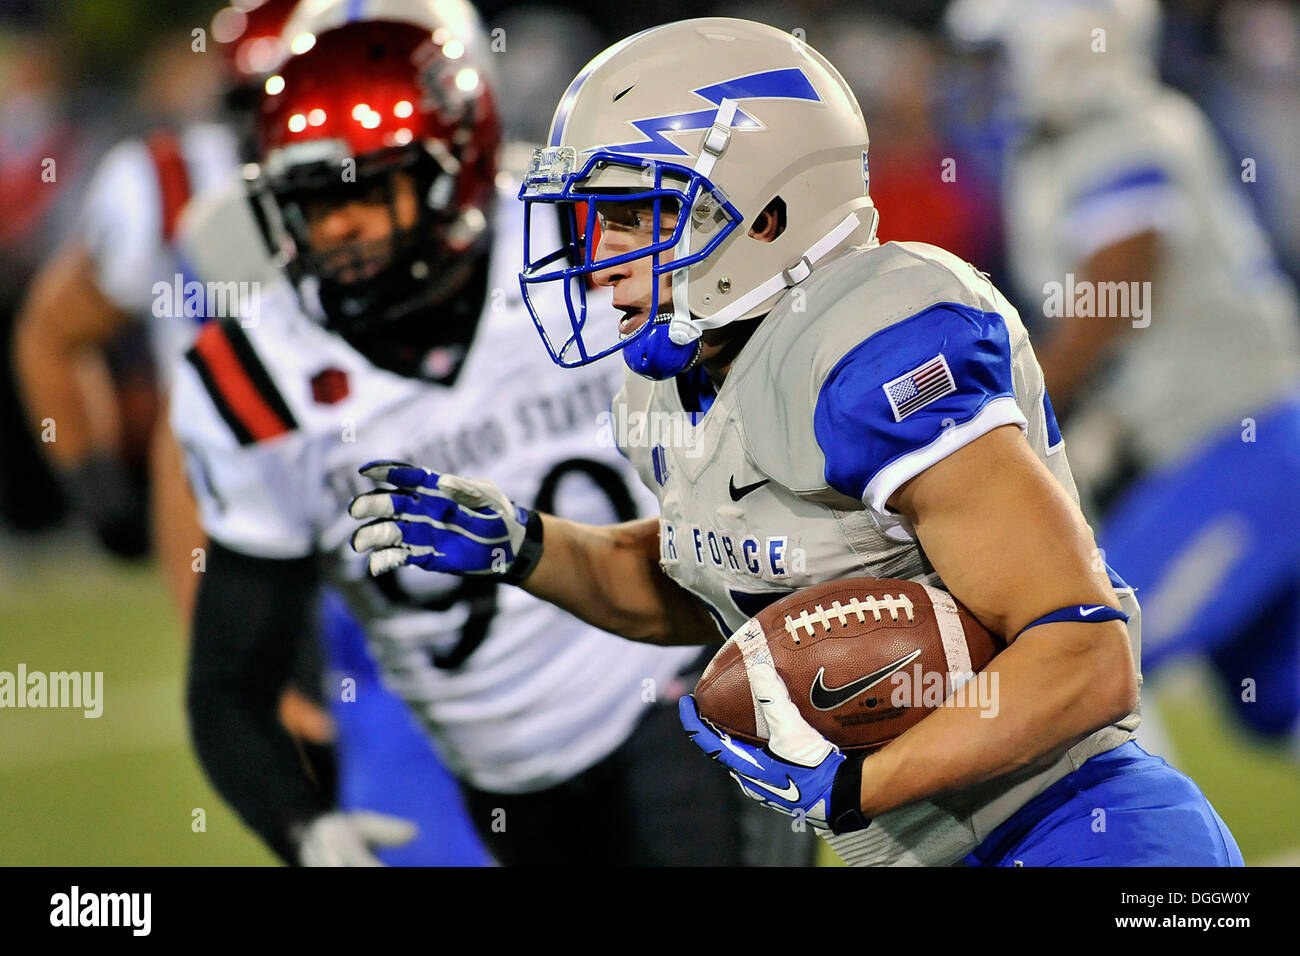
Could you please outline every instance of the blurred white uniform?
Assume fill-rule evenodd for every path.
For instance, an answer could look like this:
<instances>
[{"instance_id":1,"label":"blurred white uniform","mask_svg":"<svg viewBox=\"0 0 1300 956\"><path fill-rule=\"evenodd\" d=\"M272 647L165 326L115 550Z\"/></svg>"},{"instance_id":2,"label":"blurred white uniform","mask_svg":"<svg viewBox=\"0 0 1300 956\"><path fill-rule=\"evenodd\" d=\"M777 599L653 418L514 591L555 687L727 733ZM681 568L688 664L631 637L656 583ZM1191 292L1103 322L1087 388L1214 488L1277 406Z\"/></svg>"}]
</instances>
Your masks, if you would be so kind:
<instances>
[{"instance_id":1,"label":"blurred white uniform","mask_svg":"<svg viewBox=\"0 0 1300 956\"><path fill-rule=\"evenodd\" d=\"M1109 364L1078 401L1078 421L1109 419L1118 427L1106 432L1138 454L1142 470L1161 466L1183 455L1208 434L1283 399L1300 378L1300 335L1294 291L1276 267L1269 246L1239 190L1243 188L1201 112L1182 95L1171 91L1154 92L1122 110L1031 141L1010 159L1006 192L1010 261L1024 301L1044 302L1046 282L1066 283L1098 249L1148 230L1159 231L1161 253L1148 302L1150 326L1129 331ZM1084 433L1073 430L1077 479L1088 477L1077 465L1092 456L1078 446ZM1096 317L1064 321L1120 322L1126 318Z\"/></svg>"},{"instance_id":2,"label":"blurred white uniform","mask_svg":"<svg viewBox=\"0 0 1300 956\"><path fill-rule=\"evenodd\" d=\"M1149 326L1125 329L1116 349L1078 397L1068 429L1080 491L1086 502L1127 477L1129 483L1107 508L1097 538L1107 558L1144 596L1143 667L1149 675L1174 658L1195 654L1209 658L1237 715L1268 736L1300 736L1300 507L1294 491L1300 479L1300 321L1294 289L1275 265L1271 251L1242 194L1243 185L1200 110L1179 93L1154 88L1109 112L1082 118L1059 133L1028 142L1011 161L1006 191L1011 260L1025 299L1043 301L1046 282L1066 283L1097 250L1147 231L1159 232L1159 254L1146 303ZM1228 593L1243 611L1225 620L1213 614L1213 607ZM1068 322L1129 322L1113 316L1064 318ZM1168 754L1170 745L1156 736L1144 743ZM1258 697L1241 692L1247 680L1258 686Z\"/></svg>"},{"instance_id":3,"label":"blurred white uniform","mask_svg":"<svg viewBox=\"0 0 1300 956\"><path fill-rule=\"evenodd\" d=\"M1251 163L1225 155L1204 115L1190 100L1160 84L1157 66L1162 9L1156 0L954 0L946 12L947 29L961 42L999 47L1008 104L1030 132L1009 158L1004 192L1011 263L1022 297L1067 322L1132 322L1075 398L1068 429L1080 498L1105 512L1097 537L1107 560L1143 595L1143 670L1150 676L1174 658L1197 654L1210 662L1237 717L1264 735L1300 739L1300 503L1300 319L1294 290L1279 269L1244 197ZM1123 299L1116 283L1073 285L1096 252L1150 231L1159 235L1153 274ZM1072 291L1095 297L1092 312L1069 308ZM1168 754L1168 742L1157 738L1143 745ZM1215 613L1229 599L1237 613Z\"/></svg>"},{"instance_id":4,"label":"blurred white uniform","mask_svg":"<svg viewBox=\"0 0 1300 956\"><path fill-rule=\"evenodd\" d=\"M95 265L97 284L108 299L122 311L147 320L156 363L163 385L169 380L171 368L192 339L205 316L187 317L168 307L156 308L158 282L174 285L176 275L185 275L188 269L172 244L182 209L191 197L229 179L238 162L236 136L228 127L215 123L194 123L176 132L126 140L110 149L92 177L82 214L81 237Z\"/></svg>"},{"instance_id":5,"label":"blurred white uniform","mask_svg":"<svg viewBox=\"0 0 1300 956\"><path fill-rule=\"evenodd\" d=\"M516 290L520 240L519 203L501 196L485 308L468 354L454 384L438 385L380 370L342 339L303 315L292 287L286 281L262 294L260 321L246 329L231 320L211 324L178 370L172 401L172 425L185 449L205 528L214 539L241 553L280 560L317 554L326 581L343 595L364 628L386 684L411 706L453 772L479 789L505 793L531 792L559 784L609 755L625 740L656 697L700 651L696 647L666 648L629 642L597 630L517 588L408 568L375 580L349 542L358 524L346 513L351 497L372 487L356 470L371 459L399 457L449 472L491 475L512 499L583 522L604 524L651 512L654 505L597 421L619 384L617 370L593 367L576 376L556 371L543 350L520 346L532 326Z\"/></svg>"}]
</instances>

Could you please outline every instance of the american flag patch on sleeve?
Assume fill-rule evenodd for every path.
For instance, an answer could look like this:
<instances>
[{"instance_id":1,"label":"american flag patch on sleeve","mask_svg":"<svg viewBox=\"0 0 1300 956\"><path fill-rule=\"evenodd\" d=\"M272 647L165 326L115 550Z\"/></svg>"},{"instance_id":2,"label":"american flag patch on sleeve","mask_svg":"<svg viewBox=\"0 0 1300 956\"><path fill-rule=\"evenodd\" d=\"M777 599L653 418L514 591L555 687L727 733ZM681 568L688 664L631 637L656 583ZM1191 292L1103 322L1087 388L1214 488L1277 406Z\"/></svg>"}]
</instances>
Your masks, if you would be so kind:
<instances>
[{"instance_id":1,"label":"american flag patch on sleeve","mask_svg":"<svg viewBox=\"0 0 1300 956\"><path fill-rule=\"evenodd\" d=\"M897 422L946 395L956 391L955 381L942 353L915 369L887 383L882 386Z\"/></svg>"}]
</instances>

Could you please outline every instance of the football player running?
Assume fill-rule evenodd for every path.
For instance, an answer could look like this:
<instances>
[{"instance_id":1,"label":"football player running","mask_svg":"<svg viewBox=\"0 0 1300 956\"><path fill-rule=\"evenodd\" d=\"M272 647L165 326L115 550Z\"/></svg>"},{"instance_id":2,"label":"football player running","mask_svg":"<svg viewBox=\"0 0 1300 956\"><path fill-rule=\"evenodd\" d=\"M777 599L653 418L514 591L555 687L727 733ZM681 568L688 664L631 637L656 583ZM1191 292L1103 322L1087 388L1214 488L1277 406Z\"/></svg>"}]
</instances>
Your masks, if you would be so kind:
<instances>
[{"instance_id":1,"label":"football player running","mask_svg":"<svg viewBox=\"0 0 1300 956\"><path fill-rule=\"evenodd\" d=\"M111 147L92 176L77 229L35 278L16 333L16 370L35 423L50 417L58 422L59 440L45 446L75 500L106 548L116 554L136 558L148 551L147 531L152 523L164 573L184 616L192 604L194 575L188 572L193 522L184 511L193 509L160 479L151 478L154 511L146 522L146 504L114 447L100 447L118 437L97 435L99 421L117 422L118 413L99 349L137 323L147 323L157 371L165 388L171 369L207 316L184 314L183 308L159 309L157 286L172 287L175 276L186 271L173 244L188 199L226 179L244 157L249 98L262 82L262 70L273 62L279 32L293 9L294 0L267 0L244 11L224 6L213 20L214 54L222 63L225 110L220 118L155 129L148 136L128 138ZM152 449L151 468L158 473L168 453L166 429L160 429Z\"/></svg>"},{"instance_id":2,"label":"football player running","mask_svg":"<svg viewBox=\"0 0 1300 956\"><path fill-rule=\"evenodd\" d=\"M204 767L245 820L286 860L312 861L323 853L366 862L378 847L410 839L410 828L387 817L337 812L308 781L267 712L271 691L283 681L289 635L303 631L317 581L337 587L363 624L383 680L402 697L462 783L469 814L499 863L743 863L742 833L727 791L680 737L675 709L682 674L697 673L697 649L628 645L504 583L514 580L510 562L524 547L481 522L470 547L486 551L480 575L463 579L404 570L372 579L348 542L354 527L343 507L368 484L356 475L359 462L396 451L454 468L481 468L503 475L510 496L590 522L629 520L654 505L597 424L619 382L607 369L589 369L577 378L557 373L539 350L519 347L530 321L515 290L523 207L496 187L499 126L482 30L472 7L446 0L341 0L299 8L313 29L285 28L294 54L269 78L262 113L262 160L252 182L258 208L293 280L263 292L260 322L215 322L201 335L177 377L172 422L188 454L204 524L213 542L198 601L189 689L192 734ZM811 841L792 842L788 830L780 836L799 860ZM362 695L368 688L345 681L333 693ZM497 494L470 481L466 494Z\"/></svg>"},{"instance_id":3,"label":"football player running","mask_svg":"<svg viewBox=\"0 0 1300 956\"><path fill-rule=\"evenodd\" d=\"M281 275L260 238L237 172L242 161L256 159L256 115L268 69L277 62L281 31L295 9L295 0L240 0L220 8L211 20L212 56L221 60L224 83L220 121L200 121L121 141L108 152L92 179L79 229L37 277L17 334L18 368L34 420L50 417L59 423L59 441L46 445L105 546L122 556L141 556L147 529L157 562L188 631L201 574L195 557L208 547L166 414L160 414L149 444L148 509L116 456L98 449L90 426L101 417L116 418L112 393L95 395L99 346L135 325L145 326L164 403L175 366L220 302L176 293L170 307L162 307L158 288L173 289L178 275L186 282L217 278L225 288L258 289ZM376 684L363 688L358 703L332 712L319 705L326 663L321 646L349 663L349 675L363 685L372 666L364 657L364 640L336 593L322 593L318 627L303 630L290 677L280 696L277 713L323 794L337 791L341 806L380 807L418 824L418 836L382 856L399 863L484 863L489 858L459 806L459 788L397 700ZM318 839L302 857L321 864L375 860L338 817L328 817L313 833ZM411 827L372 815L360 822L407 839ZM422 803L405 802L416 788L424 791ZM378 753L372 741L381 734L386 746Z\"/></svg>"},{"instance_id":4,"label":"football player running","mask_svg":"<svg viewBox=\"0 0 1300 956\"><path fill-rule=\"evenodd\" d=\"M1103 519L1098 536L1107 556L1144 595L1143 670L1149 675L1179 656L1208 656L1236 715L1255 731L1289 744L1300 759L1300 483L1300 313L1294 288L1281 272L1206 116L1185 96L1160 84L1155 64L1161 13L1154 0L1056 3L1049 8L1022 0L960 0L947 11L950 30L959 40L1001 51L1006 94L1023 130L1008 162L1004 195L1012 266L1026 300L1039 299L1052 284L1099 292L1092 312L1054 312L1038 354L1058 409L1070 419L1073 447L1087 450L1080 488ZM1206 617L1227 592L1240 613ZM1128 292L1113 312L1105 288ZM1106 51L1094 53L1097 29L1105 32Z\"/></svg>"},{"instance_id":5,"label":"football player running","mask_svg":"<svg viewBox=\"0 0 1300 956\"><path fill-rule=\"evenodd\" d=\"M184 481L179 452L161 414L149 444L148 501L116 451L121 414L101 349L130 330L145 325L164 401L172 370L206 318L203 309L159 308L158 287L170 288L187 267L177 247L190 198L216 188L238 167L242 152L252 148L250 108L278 48L278 34L293 10L295 0L266 0L221 8L213 19L214 54L221 60L224 110L219 120L197 121L120 141L109 150L94 173L76 230L34 279L15 332L15 370L35 429L46 419L58 422L58 440L43 445L73 498L106 549L120 557L143 558L151 545L182 620L190 618L198 579L193 570L193 549L206 544ZM281 698L281 717L317 760L331 733L328 716L310 700L318 695L319 661L311 641L300 654L293 683ZM222 237L236 247L239 236Z\"/></svg>"},{"instance_id":6,"label":"football player running","mask_svg":"<svg viewBox=\"0 0 1300 956\"><path fill-rule=\"evenodd\" d=\"M854 575L907 578L944 587L1011 645L993 661L1001 692L998 715L983 719L975 708L944 707L866 759L846 756L802 720L771 665L756 664L750 686L771 734L767 747L752 747L718 734L683 697L681 717L694 742L729 769L749 797L817 825L850 863L935 865L1241 864L1232 836L1194 784L1131 741L1138 719L1138 608L1131 589L1103 566L1083 517L1034 354L1018 314L984 275L942 249L916 242L875 242L876 214L868 194L867 129L860 108L835 68L806 44L771 27L740 20L700 18L648 30L617 44L591 62L569 86L521 191L532 230L520 282L547 349L559 365L580 367L618 351L629 368L612 410L622 447L660 502L661 518L603 528L518 509L489 484L408 467L367 469L399 486L354 502L353 515L385 517L355 535L377 572L403 564L463 573L483 570L473 539L491 533L509 541L522 586L601 627L641 641L688 644L708 639L713 612L735 631L760 607L798 587ZM686 416L695 422L686 442L656 438L634 424ZM543 246L539 226L557 206L568 222L560 245ZM612 311L586 292L587 279L612 292ZM557 285L566 293L557 313L545 297Z\"/></svg>"}]
</instances>

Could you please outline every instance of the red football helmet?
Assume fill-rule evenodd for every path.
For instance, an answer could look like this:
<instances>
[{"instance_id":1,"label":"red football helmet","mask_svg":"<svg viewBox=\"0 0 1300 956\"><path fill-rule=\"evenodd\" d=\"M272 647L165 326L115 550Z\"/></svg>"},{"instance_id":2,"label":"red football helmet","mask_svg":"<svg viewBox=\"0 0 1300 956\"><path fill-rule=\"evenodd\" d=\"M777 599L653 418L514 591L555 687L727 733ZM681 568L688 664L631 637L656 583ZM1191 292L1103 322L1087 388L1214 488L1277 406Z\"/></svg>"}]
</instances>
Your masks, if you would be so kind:
<instances>
[{"instance_id":1,"label":"red football helmet","mask_svg":"<svg viewBox=\"0 0 1300 956\"><path fill-rule=\"evenodd\" d=\"M251 176L271 237L305 299L309 291L317 299L326 324L353 340L370 336L399 319L446 298L466 283L487 241L501 132L485 62L486 38L472 8L458 0L338 0L332 3L308 0L290 22L281 37L291 53L266 80L259 120L259 165ZM385 239L322 250L312 244L310 222L313 210L354 201L387 202L392 231ZM412 179L418 214L413 227L399 221L397 201L403 175Z\"/></svg>"}]
</instances>

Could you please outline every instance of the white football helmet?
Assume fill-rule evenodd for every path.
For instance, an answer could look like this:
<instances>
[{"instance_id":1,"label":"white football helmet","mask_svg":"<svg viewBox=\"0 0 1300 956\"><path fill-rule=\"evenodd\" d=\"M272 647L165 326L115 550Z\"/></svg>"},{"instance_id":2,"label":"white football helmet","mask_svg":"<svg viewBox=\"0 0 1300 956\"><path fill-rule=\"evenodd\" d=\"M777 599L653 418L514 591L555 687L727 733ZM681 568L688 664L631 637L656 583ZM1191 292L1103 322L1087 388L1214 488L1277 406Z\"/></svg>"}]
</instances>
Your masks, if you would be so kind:
<instances>
[{"instance_id":1,"label":"white football helmet","mask_svg":"<svg viewBox=\"0 0 1300 956\"><path fill-rule=\"evenodd\" d=\"M818 260L850 243L874 243L877 217L868 193L867 128L854 94L831 63L801 40L770 26L738 19L703 18L668 24L631 36L597 56L573 80L555 112L546 146L537 149L521 190L528 232L520 281L524 297L554 362L566 367L585 364L621 349L629 366L649 378L668 378L689 368L699 357L701 332L766 313L787 291L808 277ZM641 257L651 257L654 289L650 321L620 340L615 315L599 316L587 284L591 273ZM612 199L652 202L656 237L661 210L679 213L673 235L623 255L596 260L596 201ZM781 209L784 230L769 243L746 236L755 219L770 206ZM561 283L568 315L545 314L539 286ZM558 206L561 216L560 244L537 248L552 221L538 203ZM660 305L657 276L671 274L671 304Z\"/></svg>"},{"instance_id":2,"label":"white football helmet","mask_svg":"<svg viewBox=\"0 0 1300 956\"><path fill-rule=\"evenodd\" d=\"M1087 115L1119 107L1151 91L1159 82L1156 61L1161 19L1157 0L956 0L945 11L945 26L957 42L976 47L997 47L1004 53L1008 72L1007 80L1016 113L1028 121L1067 125Z\"/></svg>"}]
</instances>

